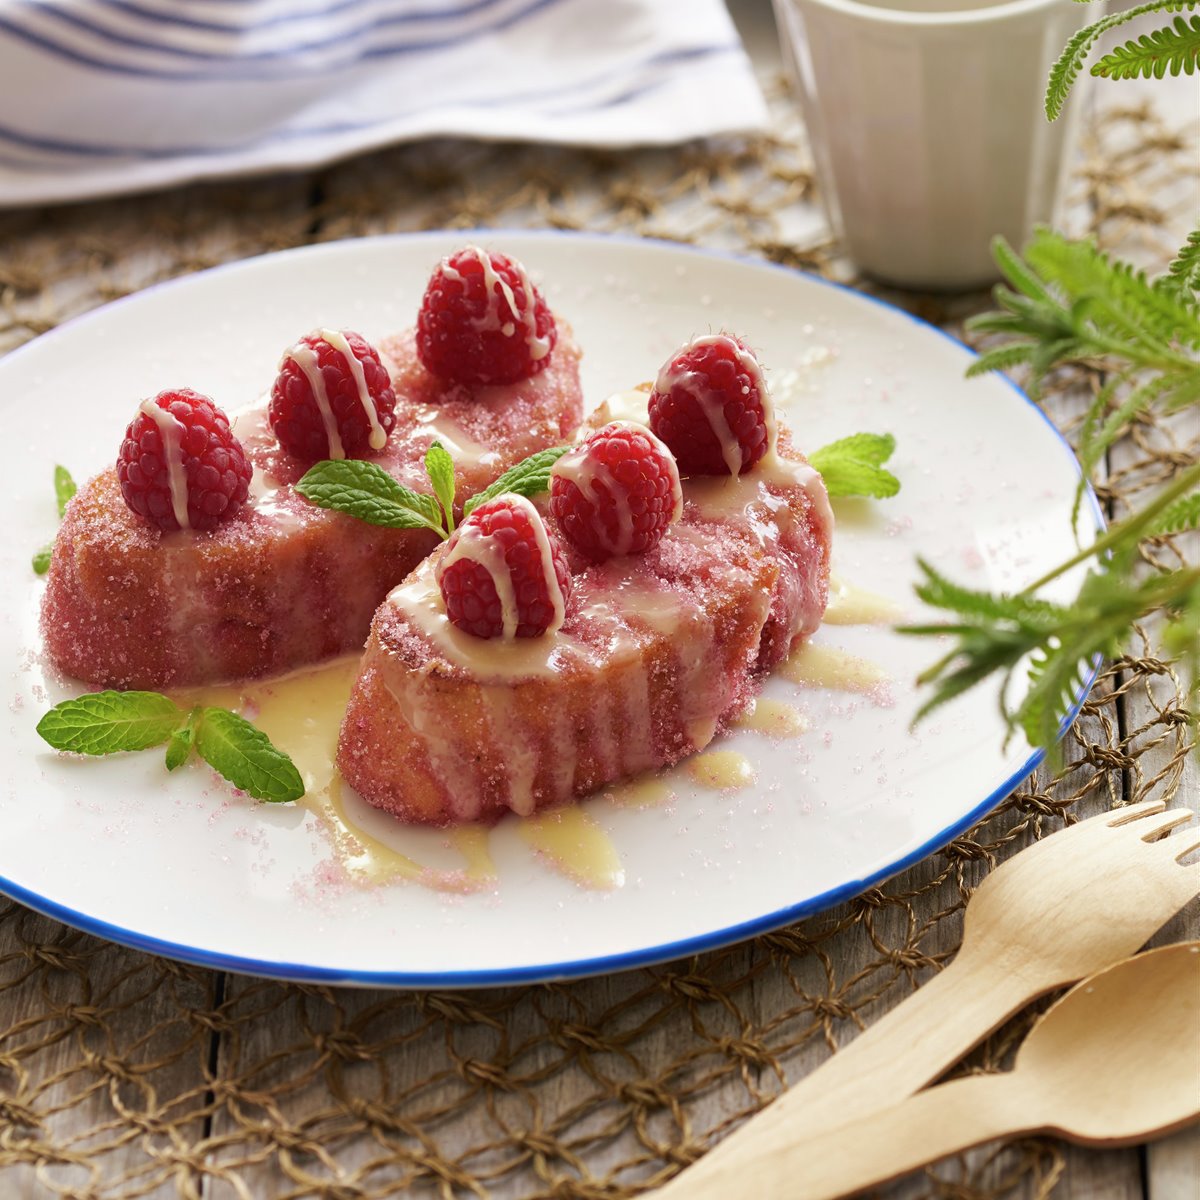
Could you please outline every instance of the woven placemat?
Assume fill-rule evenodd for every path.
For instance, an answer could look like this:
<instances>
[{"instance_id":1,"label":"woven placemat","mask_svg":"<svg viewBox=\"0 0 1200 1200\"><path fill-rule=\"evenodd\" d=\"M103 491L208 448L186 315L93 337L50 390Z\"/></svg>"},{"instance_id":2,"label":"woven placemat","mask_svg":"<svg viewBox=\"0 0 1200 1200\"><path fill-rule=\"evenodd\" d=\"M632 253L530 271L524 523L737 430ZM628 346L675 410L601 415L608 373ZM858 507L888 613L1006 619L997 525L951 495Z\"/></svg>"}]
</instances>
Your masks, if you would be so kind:
<instances>
[{"instance_id":1,"label":"woven placemat","mask_svg":"<svg viewBox=\"0 0 1200 1200\"><path fill-rule=\"evenodd\" d=\"M343 992L218 975L112 946L0 901L0 1194L108 1199L150 1196L379 1198L384 1196L623 1198L664 1180L953 956L970 891L999 860L1082 815L1151 796L1172 797L1183 774L1189 739L1176 680L1148 634L1140 632L1130 653L1105 671L1066 742L1062 770L1030 778L991 818L917 867L824 916L699 959L580 983L471 993ZM728 248L856 283L817 213L807 151L792 106L777 83L772 98L778 124L772 136L626 154L443 142L386 151L306 177L195 188L160 196L0 217L0 349L10 348L78 313L156 281L250 254L364 233L436 227L529 226L623 231ZM1167 128L1150 108L1107 108L1088 123L1070 219L1112 247L1161 267L1179 239L1162 231L1195 206L1195 131ZM1054 1142L1028 1139L941 1165L893 1194L971 1197L1047 1195L1062 1177L1068 1151ZM1197 434L1141 419L1113 456L1100 491L1109 513L1198 454ZM1045 403L1066 428L1100 381L1083 370L1061 373ZM986 297L888 296L953 331ZM1017 1021L974 1055L967 1069L995 1069L1026 1028ZM1166 559L1184 550L1166 538L1149 551Z\"/></svg>"}]
</instances>

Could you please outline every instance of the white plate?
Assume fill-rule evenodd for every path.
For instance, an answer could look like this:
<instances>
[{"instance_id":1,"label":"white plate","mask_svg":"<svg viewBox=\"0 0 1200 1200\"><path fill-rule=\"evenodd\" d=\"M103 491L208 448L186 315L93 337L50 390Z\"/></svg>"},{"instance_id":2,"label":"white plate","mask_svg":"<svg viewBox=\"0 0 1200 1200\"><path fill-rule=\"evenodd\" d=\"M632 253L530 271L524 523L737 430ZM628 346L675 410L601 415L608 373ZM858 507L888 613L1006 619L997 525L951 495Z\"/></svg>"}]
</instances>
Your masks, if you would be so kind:
<instances>
[{"instance_id":1,"label":"white plate","mask_svg":"<svg viewBox=\"0 0 1200 1200\"><path fill-rule=\"evenodd\" d=\"M168 386L192 386L234 409L268 387L280 349L314 325L353 326L372 338L411 323L432 264L471 235L438 233L343 242L263 257L189 277L111 305L59 329L0 362L9 459L0 657L12 674L0 801L0 889L36 909L111 940L212 967L297 979L398 986L461 986L560 978L667 960L775 928L855 895L949 842L1005 796L1037 763L1027 745L1004 745L995 689L980 689L911 731L917 696L909 681L939 648L877 627L824 626L816 639L880 663L892 679L890 705L772 678L767 691L807 713L810 732L775 742L748 731L727 739L757 765L758 785L738 792L705 791L680 772L673 804L639 810L596 798L586 806L610 837L626 871L623 887L589 891L545 866L506 819L489 837L500 883L482 894L448 895L412 885L330 889L317 886L330 849L306 812L234 797L201 766L167 777L157 751L99 761L70 760L48 750L33 731L40 713L67 690L41 686L36 611L42 585L30 573L29 556L54 530L51 467L61 461L81 479L111 460L136 400ZM589 236L486 231L472 236L522 257L585 348L584 387L590 403L650 377L675 345L694 334L728 327L757 346L800 446L811 449L858 429L894 432L898 498L840 506L834 570L919 614L911 593L919 554L969 585L1020 588L1075 549L1068 516L1079 472L1067 446L1036 408L1000 377L964 382L968 350L901 312L803 274L665 244ZM397 848L438 835L410 832L381 818Z\"/></svg>"}]
</instances>

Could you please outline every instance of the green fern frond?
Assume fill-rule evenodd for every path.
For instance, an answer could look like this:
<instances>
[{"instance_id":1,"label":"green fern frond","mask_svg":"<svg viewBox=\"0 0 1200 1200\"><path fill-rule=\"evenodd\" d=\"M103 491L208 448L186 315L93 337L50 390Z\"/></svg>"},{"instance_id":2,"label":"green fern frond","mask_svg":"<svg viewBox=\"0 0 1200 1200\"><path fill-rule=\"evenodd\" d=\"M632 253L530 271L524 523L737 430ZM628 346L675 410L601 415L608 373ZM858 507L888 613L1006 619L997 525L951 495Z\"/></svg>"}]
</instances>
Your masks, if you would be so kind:
<instances>
[{"instance_id":1,"label":"green fern frond","mask_svg":"<svg viewBox=\"0 0 1200 1200\"><path fill-rule=\"evenodd\" d=\"M1173 386L1164 395L1164 408L1170 414L1200 401L1200 363L1192 371L1175 376Z\"/></svg>"},{"instance_id":2,"label":"green fern frond","mask_svg":"<svg viewBox=\"0 0 1200 1200\"><path fill-rule=\"evenodd\" d=\"M1168 267L1166 275L1160 279L1160 283L1180 290L1186 294L1193 294L1200 289L1200 227L1190 233L1185 243Z\"/></svg>"},{"instance_id":3,"label":"green fern frond","mask_svg":"<svg viewBox=\"0 0 1200 1200\"><path fill-rule=\"evenodd\" d=\"M1078 456L1081 467L1081 475L1074 499L1071 517L1072 528L1077 531L1083 501L1094 469L1099 463L1107 448L1098 438L1103 416L1117 391L1126 384L1134 373L1132 369L1112 374L1097 392L1083 418L1078 436Z\"/></svg>"},{"instance_id":4,"label":"green fern frond","mask_svg":"<svg viewBox=\"0 0 1200 1200\"><path fill-rule=\"evenodd\" d=\"M1033 655L1028 670L1030 688L1014 714L1014 721L1019 724L1031 745L1052 747L1057 740L1060 724L1083 690L1093 655L1081 659L1053 651ZM1114 646L1108 653L1116 653Z\"/></svg>"},{"instance_id":5,"label":"green fern frond","mask_svg":"<svg viewBox=\"0 0 1200 1200\"><path fill-rule=\"evenodd\" d=\"M1156 349L1168 349L1175 340L1200 348L1200 317L1194 301L1171 288L1155 287L1142 272L1123 262L1114 262L1089 240L1070 240L1049 229L1039 227L1026 250L1025 258L1044 280L1057 285L1082 308L1073 314L1076 320L1087 318L1101 331L1120 337L1131 337Z\"/></svg>"},{"instance_id":6,"label":"green fern frond","mask_svg":"<svg viewBox=\"0 0 1200 1200\"><path fill-rule=\"evenodd\" d=\"M1036 300L1046 300L1050 298L1045 286L1003 236L997 235L992 239L991 248L993 258L1009 283L1030 298Z\"/></svg>"},{"instance_id":7,"label":"green fern frond","mask_svg":"<svg viewBox=\"0 0 1200 1200\"><path fill-rule=\"evenodd\" d=\"M1151 533L1165 535L1178 533L1193 529L1200 528L1200 491L1191 495L1183 497L1166 509L1151 528Z\"/></svg>"},{"instance_id":8,"label":"green fern frond","mask_svg":"<svg viewBox=\"0 0 1200 1200\"><path fill-rule=\"evenodd\" d=\"M917 595L929 605L955 612L969 622L973 620L1010 622L1020 627L1032 629L1048 627L1061 619L1063 612L1061 606L1023 594L998 594L970 589L955 583L942 575L924 559L918 558L918 565L926 578L915 587Z\"/></svg>"},{"instance_id":9,"label":"green fern frond","mask_svg":"<svg viewBox=\"0 0 1200 1200\"><path fill-rule=\"evenodd\" d=\"M1070 39L1059 58L1051 68L1045 100L1046 116L1052 121L1058 117L1087 56L1096 41L1108 30L1150 12L1180 12L1195 5L1191 0L1150 0L1127 10L1109 14L1078 32Z\"/></svg>"},{"instance_id":10,"label":"green fern frond","mask_svg":"<svg viewBox=\"0 0 1200 1200\"><path fill-rule=\"evenodd\" d=\"M1167 73L1177 77L1181 72L1192 75L1200 61L1200 17L1193 17L1190 22L1177 16L1173 23L1116 47L1093 65L1090 73L1094 76L1121 80L1141 77L1162 79Z\"/></svg>"},{"instance_id":11,"label":"green fern frond","mask_svg":"<svg viewBox=\"0 0 1200 1200\"><path fill-rule=\"evenodd\" d=\"M1030 342L996 348L984 353L967 369L966 378L973 378L993 371L1004 370L1028 363L1034 352L1034 348Z\"/></svg>"},{"instance_id":12,"label":"green fern frond","mask_svg":"<svg viewBox=\"0 0 1200 1200\"><path fill-rule=\"evenodd\" d=\"M1085 444L1081 444L1080 459L1086 472L1090 474L1106 450L1114 442L1129 423L1146 410L1175 382L1170 376L1157 375L1151 378L1131 392Z\"/></svg>"}]
</instances>

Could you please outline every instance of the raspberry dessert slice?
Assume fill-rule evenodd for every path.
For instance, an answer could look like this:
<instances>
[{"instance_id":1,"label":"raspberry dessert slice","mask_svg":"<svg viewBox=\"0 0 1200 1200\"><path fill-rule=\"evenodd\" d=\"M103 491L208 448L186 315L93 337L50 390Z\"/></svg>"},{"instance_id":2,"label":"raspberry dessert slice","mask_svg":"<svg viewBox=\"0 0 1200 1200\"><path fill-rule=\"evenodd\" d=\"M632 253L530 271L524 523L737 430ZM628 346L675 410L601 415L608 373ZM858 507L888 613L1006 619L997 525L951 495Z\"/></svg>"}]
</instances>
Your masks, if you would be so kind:
<instances>
[{"instance_id":1,"label":"raspberry dessert slice","mask_svg":"<svg viewBox=\"0 0 1200 1200\"><path fill-rule=\"evenodd\" d=\"M684 475L740 475L766 456L773 437L771 407L758 358L741 341L724 333L695 338L675 352L661 369L649 400L650 427L673 452Z\"/></svg>"},{"instance_id":2,"label":"raspberry dessert slice","mask_svg":"<svg viewBox=\"0 0 1200 1200\"><path fill-rule=\"evenodd\" d=\"M129 508L164 531L187 529L208 530L231 518L246 500L252 469L242 446L232 432L226 415L208 398L188 389L162 392L140 404L137 417L129 424L118 455L117 474L123 496Z\"/></svg>"},{"instance_id":3,"label":"raspberry dessert slice","mask_svg":"<svg viewBox=\"0 0 1200 1200\"><path fill-rule=\"evenodd\" d=\"M832 514L821 478L789 444L787 434L756 465L736 478L683 480L683 516L646 550L596 562L567 545L572 597L562 626L537 638L483 640L454 626L436 578L449 549L443 546L393 591L378 611L340 735L337 761L346 780L372 804L406 821L443 825L547 808L647 769L669 765L706 745L753 697L764 675L818 626L827 601Z\"/></svg>"},{"instance_id":4,"label":"raspberry dessert slice","mask_svg":"<svg viewBox=\"0 0 1200 1200\"><path fill-rule=\"evenodd\" d=\"M48 656L60 671L75 678L110 687L160 689L270 675L361 648L378 604L438 543L432 531L375 527L305 501L294 488L312 462L279 444L264 403L237 414L232 430L254 470L244 502L213 528L167 529L128 507L114 467L86 483L69 506L56 541L43 601L42 625ZM433 375L418 361L413 331L380 342L380 359L396 397L390 432L381 450L368 449L373 461L411 489L428 491L422 460L432 441L439 440L454 456L457 506L528 455L566 441L580 422L582 406L577 349L567 327L561 324L553 356L540 372L520 383L491 386L450 383ZM353 335L345 335L361 363Z\"/></svg>"},{"instance_id":5,"label":"raspberry dessert slice","mask_svg":"<svg viewBox=\"0 0 1200 1200\"><path fill-rule=\"evenodd\" d=\"M282 447L306 461L360 457L383 450L395 422L395 395L388 373L375 349L356 332L325 329L307 335L284 353L269 404L269 421Z\"/></svg>"},{"instance_id":6,"label":"raspberry dessert slice","mask_svg":"<svg viewBox=\"0 0 1200 1200\"><path fill-rule=\"evenodd\" d=\"M417 319L417 344L420 361L432 374L449 381L470 384L514 383L547 369L558 336L554 317L520 263L504 255L469 246L444 259L431 277Z\"/></svg>"}]
</instances>

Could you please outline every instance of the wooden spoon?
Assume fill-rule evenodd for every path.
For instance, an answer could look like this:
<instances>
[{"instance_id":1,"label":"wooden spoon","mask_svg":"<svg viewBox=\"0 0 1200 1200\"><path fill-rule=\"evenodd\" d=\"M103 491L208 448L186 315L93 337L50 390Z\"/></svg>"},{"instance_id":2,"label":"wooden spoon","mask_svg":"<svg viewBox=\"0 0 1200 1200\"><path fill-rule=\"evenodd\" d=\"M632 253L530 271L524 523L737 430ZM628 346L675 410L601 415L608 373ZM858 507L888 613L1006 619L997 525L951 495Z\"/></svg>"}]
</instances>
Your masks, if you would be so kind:
<instances>
[{"instance_id":1,"label":"wooden spoon","mask_svg":"<svg viewBox=\"0 0 1200 1200\"><path fill-rule=\"evenodd\" d=\"M943 1084L833 1131L806 1136L803 1128L770 1127L757 1142L755 1158L730 1161L725 1169L709 1173L686 1193L697 1200L726 1200L733 1196L771 1197L775 1200L829 1200L896 1178L927 1163L994 1139L1018 1134L1053 1133L1083 1144L1108 1146L1130 1144L1173 1131L1200 1117L1200 941L1167 946L1130 958L1078 984L1039 1019L1018 1052L1014 1069L1006 1074L975 1076Z\"/></svg>"},{"instance_id":2,"label":"wooden spoon","mask_svg":"<svg viewBox=\"0 0 1200 1200\"><path fill-rule=\"evenodd\" d=\"M660 1190L663 1199L688 1196L712 1172L729 1179L737 1161L757 1158L762 1133L772 1127L799 1132L835 1127L898 1101L934 1080L993 1030L1037 997L1075 982L1133 954L1179 909L1200 893L1200 863L1181 865L1180 860L1200 846L1196 827L1169 838L1166 834L1193 817L1187 808L1164 812L1164 802L1155 800L1097 815L1037 842L1002 865L982 882L967 905L962 949L950 965Z\"/></svg>"}]
</instances>

